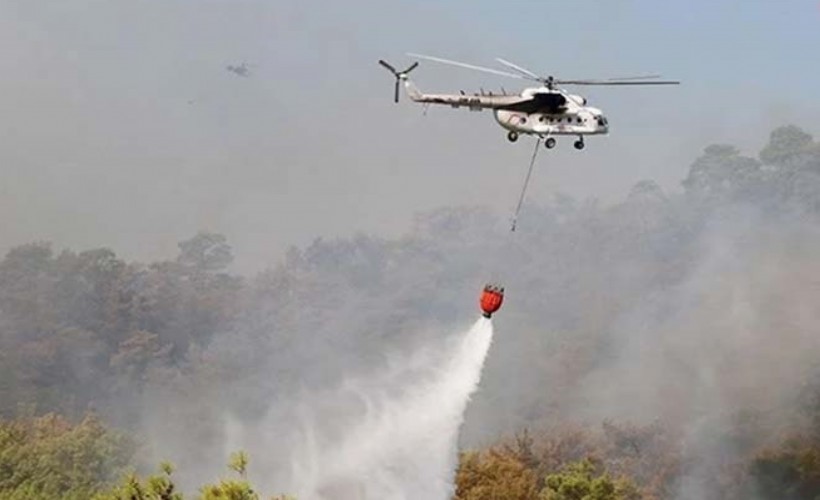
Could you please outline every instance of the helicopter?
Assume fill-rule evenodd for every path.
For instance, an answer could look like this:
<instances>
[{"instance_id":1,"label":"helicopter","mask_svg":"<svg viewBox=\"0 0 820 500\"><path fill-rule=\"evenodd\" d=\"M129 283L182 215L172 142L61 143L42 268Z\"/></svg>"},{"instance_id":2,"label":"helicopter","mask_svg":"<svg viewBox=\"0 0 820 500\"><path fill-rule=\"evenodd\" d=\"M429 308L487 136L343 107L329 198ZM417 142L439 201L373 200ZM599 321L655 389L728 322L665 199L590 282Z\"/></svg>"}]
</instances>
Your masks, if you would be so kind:
<instances>
[{"instance_id":1,"label":"helicopter","mask_svg":"<svg viewBox=\"0 0 820 500\"><path fill-rule=\"evenodd\" d=\"M243 62L240 64L230 64L225 67L226 71L233 73L237 76L245 78L250 77L251 73L251 68L247 63Z\"/></svg>"},{"instance_id":2,"label":"helicopter","mask_svg":"<svg viewBox=\"0 0 820 500\"><path fill-rule=\"evenodd\" d=\"M407 94L412 101L428 106L432 104L448 105L454 108L464 107L472 111L493 110L494 116L499 125L507 130L507 139L511 142L516 142L522 134L533 135L543 139L546 149L553 149L557 143L555 136L576 136L575 149L582 150L585 146L584 137L590 135L606 135L609 131L609 122L601 110L588 105L585 97L567 92L560 85L599 86L678 85L680 81L660 80L660 75L649 75L602 79L559 79L552 76L542 77L523 67L501 58L495 58L498 62L515 73L427 55L408 53L411 57L517 79L538 82L540 86L523 89L519 94L509 94L502 88L501 93L486 92L482 89L480 93L467 94L463 91L458 94L422 94L407 75L419 65L418 60L401 72L384 60L379 60L379 64L391 72L396 79L394 101L399 102L400 84L404 84Z\"/></svg>"}]
</instances>

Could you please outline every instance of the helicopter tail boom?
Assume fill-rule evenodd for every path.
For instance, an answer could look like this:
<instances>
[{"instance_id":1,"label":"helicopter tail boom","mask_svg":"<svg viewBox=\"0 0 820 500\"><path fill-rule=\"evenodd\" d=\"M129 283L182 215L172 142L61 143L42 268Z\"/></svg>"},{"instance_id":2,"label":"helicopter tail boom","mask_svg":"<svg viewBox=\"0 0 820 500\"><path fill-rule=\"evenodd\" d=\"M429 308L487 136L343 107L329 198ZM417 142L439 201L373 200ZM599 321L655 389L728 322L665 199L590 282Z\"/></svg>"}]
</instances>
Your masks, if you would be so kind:
<instances>
[{"instance_id":1,"label":"helicopter tail boom","mask_svg":"<svg viewBox=\"0 0 820 500\"><path fill-rule=\"evenodd\" d=\"M416 102L423 102L425 96L409 78L405 77L404 82L405 89L410 99Z\"/></svg>"}]
</instances>

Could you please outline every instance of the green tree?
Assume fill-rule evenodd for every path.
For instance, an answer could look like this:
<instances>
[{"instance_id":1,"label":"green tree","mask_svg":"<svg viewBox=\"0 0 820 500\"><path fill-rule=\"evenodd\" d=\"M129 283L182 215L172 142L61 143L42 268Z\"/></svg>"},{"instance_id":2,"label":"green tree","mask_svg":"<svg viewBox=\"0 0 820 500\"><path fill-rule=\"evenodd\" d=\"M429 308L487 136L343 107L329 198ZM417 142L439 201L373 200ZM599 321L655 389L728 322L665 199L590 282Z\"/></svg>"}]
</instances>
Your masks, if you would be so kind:
<instances>
[{"instance_id":1,"label":"green tree","mask_svg":"<svg viewBox=\"0 0 820 500\"><path fill-rule=\"evenodd\" d=\"M783 443L777 448L762 451L750 460L748 467L749 475L753 481L752 488L761 498L775 498L785 500L792 500L815 499L820 498L820 447L811 444L811 439L803 439Z\"/></svg>"},{"instance_id":2,"label":"green tree","mask_svg":"<svg viewBox=\"0 0 820 500\"><path fill-rule=\"evenodd\" d=\"M121 484L108 492L99 494L93 500L183 500L183 495L176 491L176 487L172 479L174 468L170 462L162 462L159 468L159 472L141 481L137 475L132 473L124 477Z\"/></svg>"},{"instance_id":3,"label":"green tree","mask_svg":"<svg viewBox=\"0 0 820 500\"><path fill-rule=\"evenodd\" d=\"M180 251L177 261L187 269L197 272L214 272L224 270L233 260L232 252L225 236L220 234L204 232L200 232L195 236L178 244Z\"/></svg>"},{"instance_id":4,"label":"green tree","mask_svg":"<svg viewBox=\"0 0 820 500\"><path fill-rule=\"evenodd\" d=\"M53 253L49 243L34 243L16 247L9 251L0 265L0 309L11 327L7 340L30 340L40 338L46 333L52 331L58 322L53 305L53 296L47 293L52 287L56 279L54 272Z\"/></svg>"},{"instance_id":5,"label":"green tree","mask_svg":"<svg viewBox=\"0 0 820 500\"><path fill-rule=\"evenodd\" d=\"M260 500L259 496L253 489L247 479L247 468L249 460L247 454L243 451L239 451L231 454L229 459L228 468L235 472L239 475L239 479L223 479L217 484L204 486L201 490L200 500Z\"/></svg>"},{"instance_id":6,"label":"green tree","mask_svg":"<svg viewBox=\"0 0 820 500\"><path fill-rule=\"evenodd\" d=\"M247 468L249 460L247 455L244 451L233 452L230 456L228 467L232 470L238 473L240 477L245 478L247 474Z\"/></svg>"},{"instance_id":7,"label":"green tree","mask_svg":"<svg viewBox=\"0 0 820 500\"><path fill-rule=\"evenodd\" d=\"M632 482L627 479L613 479L608 473L599 471L600 467L588 458L568 465L559 472L548 475L545 481L546 485L539 495L539 500L626 500L640 498L637 489Z\"/></svg>"},{"instance_id":8,"label":"green tree","mask_svg":"<svg viewBox=\"0 0 820 500\"><path fill-rule=\"evenodd\" d=\"M771 132L769 142L760 153L759 158L766 164L778 166L782 166L797 154L806 151L812 143L812 136L796 126L792 125L786 125L778 128Z\"/></svg>"},{"instance_id":9,"label":"green tree","mask_svg":"<svg viewBox=\"0 0 820 500\"><path fill-rule=\"evenodd\" d=\"M86 500L113 483L129 464L134 452L134 444L123 435L105 428L99 419L92 415L86 416L78 425L58 416L50 414L39 418L13 420L0 423L0 498L13 500L64 499Z\"/></svg>"},{"instance_id":10,"label":"green tree","mask_svg":"<svg viewBox=\"0 0 820 500\"><path fill-rule=\"evenodd\" d=\"M121 483L109 491L96 495L93 500L183 500L184 496L177 489L172 476L174 469L173 465L164 461L160 466L159 472L142 480L135 474L131 473L124 477ZM240 475L239 479L221 479L218 484L206 485L200 488L198 499L203 500L262 500L261 496L255 491L246 478L248 461L248 455L241 451L231 455L228 467ZM285 495L271 497L271 500L296 500L295 498Z\"/></svg>"},{"instance_id":11,"label":"green tree","mask_svg":"<svg viewBox=\"0 0 820 500\"><path fill-rule=\"evenodd\" d=\"M688 176L682 183L686 190L687 194L694 195L699 198L715 198L719 199L725 196L743 193L753 188L760 179L761 166L758 160L744 156L732 145L709 145L703 153L691 166Z\"/></svg>"}]
</instances>

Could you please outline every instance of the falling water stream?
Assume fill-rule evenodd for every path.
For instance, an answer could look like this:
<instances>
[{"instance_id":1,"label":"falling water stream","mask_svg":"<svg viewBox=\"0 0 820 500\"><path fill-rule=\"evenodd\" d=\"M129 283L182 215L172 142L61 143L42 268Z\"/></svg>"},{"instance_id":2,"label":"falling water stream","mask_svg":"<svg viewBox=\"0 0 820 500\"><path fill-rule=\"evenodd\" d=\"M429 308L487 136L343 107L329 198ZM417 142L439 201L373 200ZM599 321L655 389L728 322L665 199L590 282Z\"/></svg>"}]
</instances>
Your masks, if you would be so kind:
<instances>
[{"instance_id":1,"label":"falling water stream","mask_svg":"<svg viewBox=\"0 0 820 500\"><path fill-rule=\"evenodd\" d=\"M416 357L414 371L424 373L399 390L391 389L388 393L377 389L378 383L373 381L361 385L355 392L366 408L362 417L351 423L334 439L308 434L306 449L308 453L294 464L294 491L300 500L447 500L454 492L453 482L457 459L457 438L467 404L479 383L482 370L492 339L493 329L490 319L480 318L466 334L455 336L437 355Z\"/></svg>"}]
</instances>

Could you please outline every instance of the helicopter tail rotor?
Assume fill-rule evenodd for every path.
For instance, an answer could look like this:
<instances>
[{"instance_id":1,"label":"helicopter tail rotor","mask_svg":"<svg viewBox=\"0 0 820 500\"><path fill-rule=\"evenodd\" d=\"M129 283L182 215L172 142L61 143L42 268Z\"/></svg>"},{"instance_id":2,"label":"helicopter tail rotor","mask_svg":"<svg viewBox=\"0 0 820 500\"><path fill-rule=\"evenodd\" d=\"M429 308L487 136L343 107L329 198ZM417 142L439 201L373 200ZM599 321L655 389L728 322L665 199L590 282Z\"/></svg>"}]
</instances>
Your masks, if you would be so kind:
<instances>
[{"instance_id":1,"label":"helicopter tail rotor","mask_svg":"<svg viewBox=\"0 0 820 500\"><path fill-rule=\"evenodd\" d=\"M415 62L403 71L398 71L390 64L383 60L378 60L379 64L384 67L394 75L396 80L395 79L394 96L394 102L398 103L400 94L400 86L401 82L407 80L407 75L419 65L419 63Z\"/></svg>"}]
</instances>

